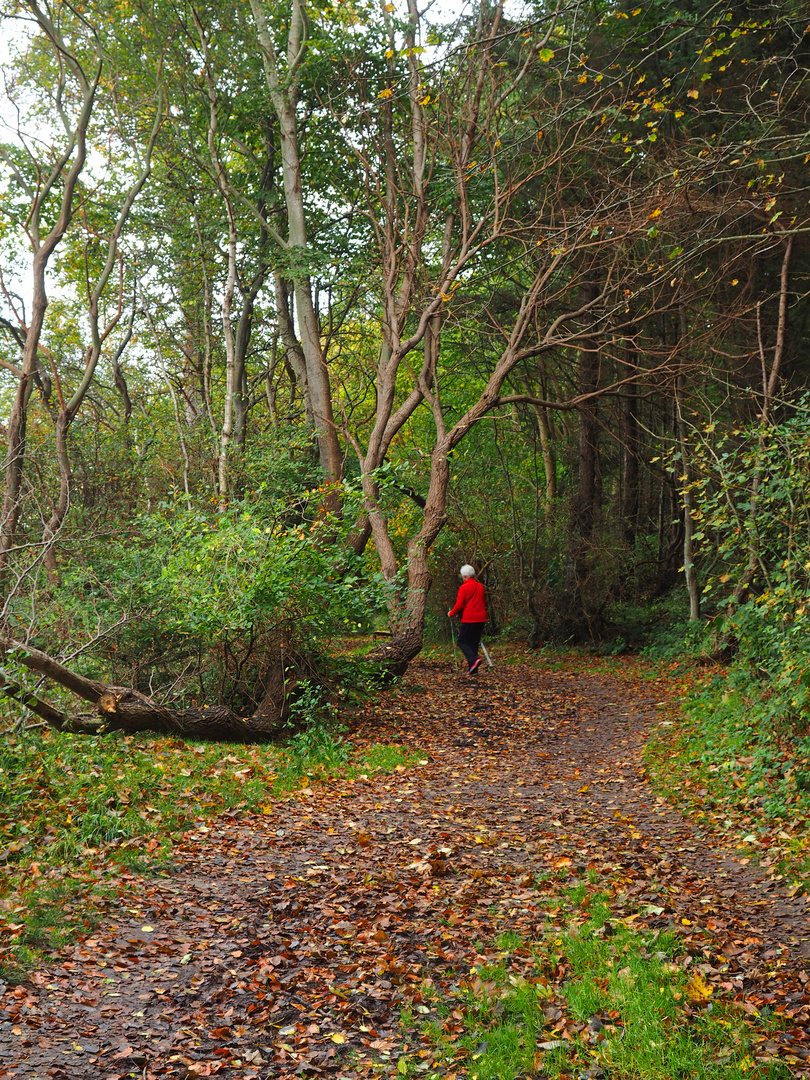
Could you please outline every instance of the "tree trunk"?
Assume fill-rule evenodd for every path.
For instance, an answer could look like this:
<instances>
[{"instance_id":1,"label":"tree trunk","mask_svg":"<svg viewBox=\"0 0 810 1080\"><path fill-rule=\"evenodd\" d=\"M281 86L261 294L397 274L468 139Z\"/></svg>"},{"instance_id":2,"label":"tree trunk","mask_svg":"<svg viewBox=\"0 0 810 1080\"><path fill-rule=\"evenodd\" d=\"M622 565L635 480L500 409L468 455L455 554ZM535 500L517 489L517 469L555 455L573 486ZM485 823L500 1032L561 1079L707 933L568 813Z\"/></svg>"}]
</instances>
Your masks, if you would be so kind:
<instances>
[{"instance_id":1,"label":"tree trunk","mask_svg":"<svg viewBox=\"0 0 810 1080\"><path fill-rule=\"evenodd\" d=\"M622 475L620 528L623 542L630 550L634 547L638 526L639 502L639 462L638 387L636 381L625 384L620 402L621 408L621 445ZM626 375L630 375L638 370L638 357L635 342L631 336L625 340Z\"/></svg>"},{"instance_id":2,"label":"tree trunk","mask_svg":"<svg viewBox=\"0 0 810 1080\"><path fill-rule=\"evenodd\" d=\"M369 658L378 661L392 675L402 675L422 648L427 598L433 580L428 565L428 555L430 548L447 521L446 503L449 480L449 443L441 429L440 437L432 453L430 482L423 517L423 524L417 536L409 541L407 560L407 585L403 597L393 594L389 606L389 622L392 632L392 640L371 652ZM436 398L434 414L442 424L438 398ZM394 575L386 577L394 589Z\"/></svg>"},{"instance_id":3,"label":"tree trunk","mask_svg":"<svg viewBox=\"0 0 810 1080\"><path fill-rule=\"evenodd\" d=\"M544 516L547 525L551 525L553 518L553 506L556 495L556 464L548 420L547 411L544 407L538 406L536 410L545 475L545 491Z\"/></svg>"},{"instance_id":4,"label":"tree trunk","mask_svg":"<svg viewBox=\"0 0 810 1080\"><path fill-rule=\"evenodd\" d=\"M307 53L307 20L304 0L292 0L287 46L286 72L280 77L276 52L261 0L250 0L262 55L266 83L278 118L281 147L282 176L286 211L288 252L292 263L289 276L292 280L299 339L307 376L306 390L314 419L321 467L329 485L339 485L343 475L343 458L334 421L330 377L323 353L318 315L313 301L311 280L306 266L310 251L308 243L297 120L298 82L301 65ZM327 510L339 510L337 487L323 500Z\"/></svg>"},{"instance_id":5,"label":"tree trunk","mask_svg":"<svg viewBox=\"0 0 810 1080\"><path fill-rule=\"evenodd\" d=\"M690 609L690 621L700 620L700 593L694 561L694 499L692 489L692 474L684 411L683 389L684 379L683 362L677 372L675 382L675 411L677 440L680 454L680 489L682 500L683 526L683 568ZM685 350L688 332L687 315L682 304L679 310L680 348Z\"/></svg>"},{"instance_id":6,"label":"tree trunk","mask_svg":"<svg viewBox=\"0 0 810 1080\"><path fill-rule=\"evenodd\" d=\"M0 677L0 693L19 701L57 730L88 734L102 734L117 730L134 733L147 731L208 740L256 743L278 738L283 731L289 714L289 701L296 684L294 677L285 676L285 668L290 660L282 654L281 661L272 665L266 678L264 699L251 717L239 717L224 705L184 710L170 709L132 688L111 685L79 675L44 653L14 639L0 635L0 652L13 651L15 661L47 677L92 704L94 715L72 716L41 699L12 679Z\"/></svg>"},{"instance_id":7,"label":"tree trunk","mask_svg":"<svg viewBox=\"0 0 810 1080\"><path fill-rule=\"evenodd\" d=\"M587 400L579 407L579 432L577 485L573 513L573 522L576 535L584 541L589 541L593 532L597 510L598 428L595 400ZM594 394L598 389L600 373L600 354L596 339L588 338L583 341L580 351L578 378L578 391L580 395ZM583 290L584 302L590 302L598 296L598 287L590 283Z\"/></svg>"},{"instance_id":8,"label":"tree trunk","mask_svg":"<svg viewBox=\"0 0 810 1080\"><path fill-rule=\"evenodd\" d=\"M597 510L598 426L595 399L586 399L578 409L579 419L577 469L577 482L571 510L571 574L569 619L571 632L575 635L580 635L591 622L587 592L587 583L590 571L589 557ZM583 340L579 350L578 381L579 396L597 393L600 377L600 357L598 341L588 337ZM582 291L584 304L593 302L600 293L596 284L586 284Z\"/></svg>"},{"instance_id":9,"label":"tree trunk","mask_svg":"<svg viewBox=\"0 0 810 1080\"><path fill-rule=\"evenodd\" d=\"M280 338L285 351L286 362L294 377L293 386L298 385L302 392L305 414L305 422L312 431L316 426L315 416L309 391L306 361L295 331L289 300L291 289L289 283L277 274L274 278L275 285L276 309Z\"/></svg>"},{"instance_id":10,"label":"tree trunk","mask_svg":"<svg viewBox=\"0 0 810 1080\"><path fill-rule=\"evenodd\" d=\"M7 444L4 495L0 520L0 590L5 583L9 554L14 544L21 508L21 492L26 450L26 444L28 409L33 383L31 362L36 363L37 343L38 334L32 336L29 330L29 337L34 337L29 350L27 338L22 374L17 387L7 427ZM38 290L35 284L34 305L34 317L41 327L46 302L43 288L42 312L37 320Z\"/></svg>"}]
</instances>

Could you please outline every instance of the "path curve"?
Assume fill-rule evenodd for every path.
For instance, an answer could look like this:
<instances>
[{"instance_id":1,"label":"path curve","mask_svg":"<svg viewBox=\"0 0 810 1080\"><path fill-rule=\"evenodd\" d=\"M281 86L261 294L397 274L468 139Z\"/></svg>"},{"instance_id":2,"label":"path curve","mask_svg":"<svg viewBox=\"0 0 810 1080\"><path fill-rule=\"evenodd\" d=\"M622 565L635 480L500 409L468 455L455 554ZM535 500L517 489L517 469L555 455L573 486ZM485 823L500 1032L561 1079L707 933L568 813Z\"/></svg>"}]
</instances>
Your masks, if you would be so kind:
<instances>
[{"instance_id":1,"label":"path curve","mask_svg":"<svg viewBox=\"0 0 810 1080\"><path fill-rule=\"evenodd\" d=\"M436 980L461 977L484 954L493 922L531 937L546 918L535 886L539 875L564 868L574 879L588 867L626 882L627 903L647 907L644 925L683 927L711 943L700 958L705 976L720 971L730 994L791 1003L797 1032L772 1050L806 1060L809 999L802 959L810 953L806 899L783 896L778 885L711 840L651 790L640 765L643 746L660 717L658 691L641 682L587 673L554 673L532 663L498 666L476 678L457 677L449 664L419 662L395 695L383 698L352 725L354 742L401 742L420 750L422 763L407 771L314 787L257 815L233 814L189 833L177 852L178 873L164 880L130 879L120 903L92 937L0 999L0 1077L58 1080L206 1076L270 1078L297 1074L354 1077L370 1076L373 1060L396 1066L398 1011L430 974ZM461 921L470 931L462 940L452 927Z\"/></svg>"}]
</instances>

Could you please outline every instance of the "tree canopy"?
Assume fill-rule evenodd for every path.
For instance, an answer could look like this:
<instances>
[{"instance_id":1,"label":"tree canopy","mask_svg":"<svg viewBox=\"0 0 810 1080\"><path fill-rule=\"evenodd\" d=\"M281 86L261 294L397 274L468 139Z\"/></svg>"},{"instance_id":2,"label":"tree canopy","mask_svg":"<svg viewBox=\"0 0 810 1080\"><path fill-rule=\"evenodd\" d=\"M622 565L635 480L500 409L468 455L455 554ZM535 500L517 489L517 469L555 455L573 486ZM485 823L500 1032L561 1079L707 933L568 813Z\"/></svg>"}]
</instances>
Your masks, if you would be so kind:
<instances>
[{"instance_id":1,"label":"tree canopy","mask_svg":"<svg viewBox=\"0 0 810 1080\"><path fill-rule=\"evenodd\" d=\"M127 707L153 709L156 725L194 725L204 704L258 736L282 722L293 687L324 674L328 642L362 629L391 632L370 654L390 672L402 672L441 618L460 561L475 562L490 592L490 624L540 641L597 639L615 626L615 607L675 595L692 622L723 613L740 643L752 618L790 627L802 608L810 537L793 491L804 452L808 249L808 39L805 12L796 5L516 4L475 0L456 14L406 1L179 6L108 0L81 3L5 0L0 12L8 47L0 156L0 375L6 455L0 543L7 692L57 725L134 724ZM33 686L23 669L49 674L90 700L101 716L77 721Z\"/></svg>"}]
</instances>

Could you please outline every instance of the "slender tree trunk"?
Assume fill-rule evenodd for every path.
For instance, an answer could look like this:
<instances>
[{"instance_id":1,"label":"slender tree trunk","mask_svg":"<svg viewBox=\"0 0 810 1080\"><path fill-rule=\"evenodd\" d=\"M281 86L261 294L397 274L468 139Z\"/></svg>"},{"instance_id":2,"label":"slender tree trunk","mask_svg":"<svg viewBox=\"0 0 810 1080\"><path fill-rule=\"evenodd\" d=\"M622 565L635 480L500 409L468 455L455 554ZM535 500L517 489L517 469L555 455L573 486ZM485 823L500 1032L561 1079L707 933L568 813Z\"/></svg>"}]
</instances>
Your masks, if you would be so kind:
<instances>
[{"instance_id":1,"label":"slender tree trunk","mask_svg":"<svg viewBox=\"0 0 810 1080\"><path fill-rule=\"evenodd\" d=\"M56 453L59 472L59 493L43 533L44 554L43 558L50 580L54 583L58 583L59 577L54 546L57 535L65 520L70 504L71 471L67 444L67 440L72 418L68 410L64 409L58 415L55 434L56 440Z\"/></svg>"},{"instance_id":2,"label":"slender tree trunk","mask_svg":"<svg viewBox=\"0 0 810 1080\"><path fill-rule=\"evenodd\" d=\"M37 363L38 342L47 305L44 281L44 266L38 269L35 257L34 291L31 322L26 339L23 357L22 374L17 386L7 428L5 482L0 524L0 589L5 585L9 553L14 544L21 508L21 493L26 451L28 409L33 385L33 376Z\"/></svg>"},{"instance_id":3,"label":"slender tree trunk","mask_svg":"<svg viewBox=\"0 0 810 1080\"><path fill-rule=\"evenodd\" d=\"M249 405L247 383L246 359L251 337L253 315L255 300L260 287L252 288L244 295L234 343L234 444L241 453L245 450L247 434L247 417Z\"/></svg>"},{"instance_id":4,"label":"slender tree trunk","mask_svg":"<svg viewBox=\"0 0 810 1080\"><path fill-rule=\"evenodd\" d=\"M541 449L544 467L545 483L544 515L547 526L553 521L553 506L556 495L556 463L551 438L547 412L544 407L536 407L536 413L540 437Z\"/></svg>"},{"instance_id":5,"label":"slender tree trunk","mask_svg":"<svg viewBox=\"0 0 810 1080\"><path fill-rule=\"evenodd\" d=\"M683 567L685 583L689 600L690 621L698 621L701 615L700 592L694 560L694 498L692 490L692 475L690 455L684 411L683 387L685 376L682 362L675 379L675 408L676 428L680 460L679 488L681 493L683 521ZM688 328L685 308L681 306L679 310L681 349L685 349L688 333Z\"/></svg>"},{"instance_id":6,"label":"slender tree trunk","mask_svg":"<svg viewBox=\"0 0 810 1080\"><path fill-rule=\"evenodd\" d=\"M620 528L623 542L631 550L635 543L638 527L638 518L640 501L639 484L639 436L638 413L638 389L636 381L625 383L620 401L621 413L621 458L622 472ZM638 370L638 357L635 342L629 335L625 340L625 356L627 375Z\"/></svg>"},{"instance_id":7,"label":"slender tree trunk","mask_svg":"<svg viewBox=\"0 0 810 1080\"><path fill-rule=\"evenodd\" d=\"M569 615L571 632L578 635L591 620L587 584L590 571L589 559L597 507L598 432L597 409L595 399L583 401L578 410L578 431L577 476L571 511L570 586ZM598 390L600 374L600 354L597 339L588 337L583 340L579 348L578 381L579 396L593 394ZM591 302L599 295L595 284L586 284L582 290L584 304Z\"/></svg>"},{"instance_id":8,"label":"slender tree trunk","mask_svg":"<svg viewBox=\"0 0 810 1080\"><path fill-rule=\"evenodd\" d=\"M392 674L400 676L422 648L427 600L432 580L428 564L428 552L447 521L446 503L450 472L448 455L449 447L446 437L442 437L437 442L431 456L431 473L422 526L417 536L409 542L407 553L407 583L402 593L393 594L389 603L389 623L392 633L391 640L372 652L371 657L381 661ZM394 576L387 578L395 587ZM396 563L392 566L396 574Z\"/></svg>"},{"instance_id":9,"label":"slender tree trunk","mask_svg":"<svg viewBox=\"0 0 810 1080\"><path fill-rule=\"evenodd\" d=\"M576 535L587 543L591 538L596 518L597 503L598 437L597 405L593 399L581 404L579 411L579 423L577 484L573 518ZM594 394L598 389L600 373L600 355L598 342L592 338L587 338L580 347L578 378L578 391L580 395ZM585 301L590 302L598 296L597 285L586 285L583 291Z\"/></svg>"},{"instance_id":10,"label":"slender tree trunk","mask_svg":"<svg viewBox=\"0 0 810 1080\"><path fill-rule=\"evenodd\" d=\"M201 227L197 213L193 210L192 214L197 239L203 285L203 352L201 388L206 411L212 436L216 437L217 427L214 417L211 388L212 360L212 342L213 338L212 325L212 291L207 262L206 248Z\"/></svg>"},{"instance_id":11,"label":"slender tree trunk","mask_svg":"<svg viewBox=\"0 0 810 1080\"><path fill-rule=\"evenodd\" d=\"M282 80L279 74L276 52L261 0L250 0L262 55L266 81L278 118L281 145L282 175L286 211L288 250L292 261L305 268L309 252L297 123L298 79L301 64L307 52L307 20L304 0L292 0L287 46L286 74ZM306 389L317 435L321 466L328 484L338 485L343 476L343 458L334 421L330 378L322 348L319 321L313 300L311 279L307 269L296 269L291 273L300 346L305 362L307 378ZM333 510L340 508L337 488L325 500L326 509Z\"/></svg>"},{"instance_id":12,"label":"slender tree trunk","mask_svg":"<svg viewBox=\"0 0 810 1080\"><path fill-rule=\"evenodd\" d=\"M316 427L316 420L309 391L306 362L301 345L295 332L293 320L289 305L290 287L282 277L275 275L275 285L276 307L279 329L279 335L286 354L286 361L294 376L294 384L300 388L303 396L306 424L313 432Z\"/></svg>"},{"instance_id":13,"label":"slender tree trunk","mask_svg":"<svg viewBox=\"0 0 810 1080\"><path fill-rule=\"evenodd\" d=\"M228 224L228 268L221 306L222 326L226 357L226 374L222 424L220 430L217 470L218 482L218 510L223 514L227 508L230 494L230 457L235 426L236 401L239 391L237 362L231 313L236 284L237 234L236 219L226 168L220 154L218 144L219 102L215 80L210 60L207 34L196 12L193 15L205 61L205 71L209 109L209 119L207 137L209 155L218 188L225 208Z\"/></svg>"}]
</instances>

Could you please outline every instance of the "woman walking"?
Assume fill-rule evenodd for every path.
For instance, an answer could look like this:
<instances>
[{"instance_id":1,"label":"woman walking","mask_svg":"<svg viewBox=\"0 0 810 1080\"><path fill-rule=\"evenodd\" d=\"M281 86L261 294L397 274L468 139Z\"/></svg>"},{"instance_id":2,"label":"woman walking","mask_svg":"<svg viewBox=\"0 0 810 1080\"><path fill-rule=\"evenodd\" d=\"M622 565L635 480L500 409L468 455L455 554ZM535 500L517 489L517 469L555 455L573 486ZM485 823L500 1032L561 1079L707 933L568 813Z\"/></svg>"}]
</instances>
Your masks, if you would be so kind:
<instances>
[{"instance_id":1,"label":"woman walking","mask_svg":"<svg viewBox=\"0 0 810 1080\"><path fill-rule=\"evenodd\" d=\"M461 627L459 635L458 644L468 663L468 675L477 673L481 661L478 657L478 650L487 616L484 587L475 577L476 572L472 565L466 564L459 569L462 580L454 607L448 613L449 618L461 614Z\"/></svg>"}]
</instances>

